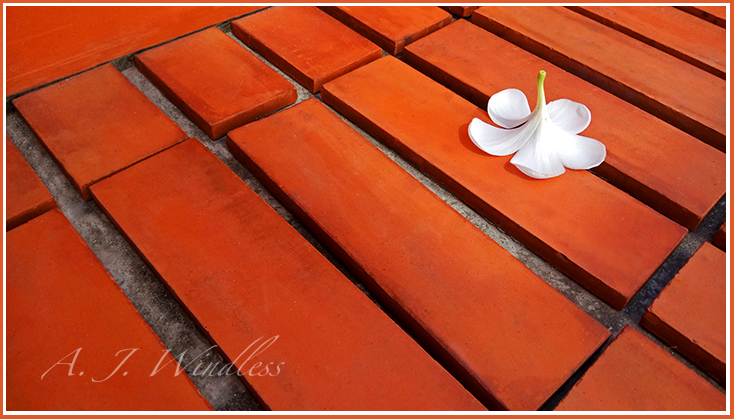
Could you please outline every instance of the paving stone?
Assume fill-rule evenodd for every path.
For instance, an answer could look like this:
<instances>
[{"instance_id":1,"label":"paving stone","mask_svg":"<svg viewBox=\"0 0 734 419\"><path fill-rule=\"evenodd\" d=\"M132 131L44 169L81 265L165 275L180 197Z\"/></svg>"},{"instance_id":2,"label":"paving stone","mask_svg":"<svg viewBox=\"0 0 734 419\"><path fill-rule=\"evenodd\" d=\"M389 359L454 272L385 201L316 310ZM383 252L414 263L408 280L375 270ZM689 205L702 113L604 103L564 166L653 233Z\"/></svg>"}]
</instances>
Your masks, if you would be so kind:
<instances>
[{"instance_id":1,"label":"paving stone","mask_svg":"<svg viewBox=\"0 0 734 419\"><path fill-rule=\"evenodd\" d=\"M382 56L382 49L315 7L272 7L265 11L232 22L232 31L240 40L313 93L317 93L323 84Z\"/></svg>"},{"instance_id":2,"label":"paving stone","mask_svg":"<svg viewBox=\"0 0 734 419\"><path fill-rule=\"evenodd\" d=\"M141 72L150 80L212 139L220 138L228 131L260 117L270 114L296 101L297 97L296 87L217 28L211 28L139 54L134 57L135 63Z\"/></svg>"},{"instance_id":3,"label":"paving stone","mask_svg":"<svg viewBox=\"0 0 734 419\"><path fill-rule=\"evenodd\" d=\"M677 8L688 13L715 24L723 28L726 28L726 6L706 6L701 4L694 6L674 6Z\"/></svg>"},{"instance_id":4,"label":"paving stone","mask_svg":"<svg viewBox=\"0 0 734 419\"><path fill-rule=\"evenodd\" d=\"M443 9L458 17L469 17L473 11L477 9L480 6L439 6Z\"/></svg>"},{"instance_id":5,"label":"paving stone","mask_svg":"<svg viewBox=\"0 0 734 419\"><path fill-rule=\"evenodd\" d=\"M471 21L486 29L630 102L722 151L726 151L726 81L617 31L562 7L500 7L488 6L475 10Z\"/></svg>"},{"instance_id":6,"label":"paving stone","mask_svg":"<svg viewBox=\"0 0 734 419\"><path fill-rule=\"evenodd\" d=\"M714 237L712 241L713 244L719 248L725 251L727 250L726 235L726 223L724 223L717 232Z\"/></svg>"},{"instance_id":7,"label":"paving stone","mask_svg":"<svg viewBox=\"0 0 734 419\"><path fill-rule=\"evenodd\" d=\"M726 281L726 254L705 241L702 246L666 287L644 314L640 324L649 330L699 366L720 382L726 383Z\"/></svg>"},{"instance_id":8,"label":"paving stone","mask_svg":"<svg viewBox=\"0 0 734 419\"><path fill-rule=\"evenodd\" d=\"M721 78L726 79L726 30L710 24L673 7L665 6L575 6L572 10L637 39Z\"/></svg>"},{"instance_id":9,"label":"paving stone","mask_svg":"<svg viewBox=\"0 0 734 419\"><path fill-rule=\"evenodd\" d=\"M459 20L407 47L403 57L406 62L484 109L492 94L508 88L517 88L523 91L532 103L536 95L536 75L541 68L547 72L546 93L548 101L566 98L585 104L592 112L592 122L582 135L598 139L606 145L608 154L604 164L593 170L617 186L693 231L726 192L726 155L630 104L482 29L463 20ZM486 56L492 56L494 60L487 61Z\"/></svg>"},{"instance_id":10,"label":"paving stone","mask_svg":"<svg viewBox=\"0 0 734 419\"><path fill-rule=\"evenodd\" d=\"M186 134L118 71L112 65L108 64L89 71L15 99L13 103L38 138L85 200L90 200L88 189L90 185L140 161L186 138Z\"/></svg>"},{"instance_id":11,"label":"paving stone","mask_svg":"<svg viewBox=\"0 0 734 419\"><path fill-rule=\"evenodd\" d=\"M49 191L20 152L6 135L6 166L7 170L6 191L7 196L6 217L6 232L56 207L56 203Z\"/></svg>"},{"instance_id":12,"label":"paving stone","mask_svg":"<svg viewBox=\"0 0 734 419\"><path fill-rule=\"evenodd\" d=\"M399 7L389 6L325 6L320 8L324 11L378 45L389 53L395 55L401 53L405 46L436 30L452 22L451 15L437 7L427 6L403 6Z\"/></svg>"},{"instance_id":13,"label":"paving stone","mask_svg":"<svg viewBox=\"0 0 734 419\"><path fill-rule=\"evenodd\" d=\"M384 301L407 324L412 325L444 365L450 365L458 377L489 407L516 410L537 410L609 336L608 331L489 238L315 99L311 99L281 113L230 132L227 139L230 150L331 247Z\"/></svg>"},{"instance_id":14,"label":"paving stone","mask_svg":"<svg viewBox=\"0 0 734 419\"><path fill-rule=\"evenodd\" d=\"M687 411L726 410L726 396L697 374L640 333L627 325L558 406L555 410L562 411Z\"/></svg>"},{"instance_id":15,"label":"paving stone","mask_svg":"<svg viewBox=\"0 0 734 419\"><path fill-rule=\"evenodd\" d=\"M211 410L209 403L204 399L186 374L176 375L177 363L133 306L62 213L54 209L7 233L7 410Z\"/></svg>"},{"instance_id":16,"label":"paving stone","mask_svg":"<svg viewBox=\"0 0 734 419\"><path fill-rule=\"evenodd\" d=\"M485 112L393 57L384 57L323 86L322 95L327 103L375 137L387 144L416 166L444 185L466 203L615 308L621 309L681 241L687 230L586 171L569 171L554 179L540 181L526 177L509 162L510 157L492 157L476 148L468 136L467 126L474 117L489 121Z\"/></svg>"},{"instance_id":17,"label":"paving stone","mask_svg":"<svg viewBox=\"0 0 734 419\"><path fill-rule=\"evenodd\" d=\"M207 335L240 370L249 387L264 407L274 410L482 410L481 404L253 191L197 140L191 139L92 187L95 200L189 312ZM271 342L260 351L256 349L266 341Z\"/></svg>"}]
</instances>

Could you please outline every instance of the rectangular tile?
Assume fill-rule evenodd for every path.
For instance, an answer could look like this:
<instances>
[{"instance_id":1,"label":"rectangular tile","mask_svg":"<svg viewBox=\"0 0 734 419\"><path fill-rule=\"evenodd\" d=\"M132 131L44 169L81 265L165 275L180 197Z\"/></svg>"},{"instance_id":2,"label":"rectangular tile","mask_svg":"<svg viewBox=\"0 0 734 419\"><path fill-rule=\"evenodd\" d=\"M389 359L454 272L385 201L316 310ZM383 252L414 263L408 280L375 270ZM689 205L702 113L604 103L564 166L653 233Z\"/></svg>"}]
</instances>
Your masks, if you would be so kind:
<instances>
[{"instance_id":1,"label":"rectangular tile","mask_svg":"<svg viewBox=\"0 0 734 419\"><path fill-rule=\"evenodd\" d=\"M593 171L692 231L726 192L726 155L632 105L468 22L460 20L406 47L404 61L484 109L492 95L504 89L515 88L522 90L532 103L536 95L537 72L542 68L547 72L546 96L549 101L565 98L582 103L590 109L593 122L581 135L597 139L606 145L607 153L606 161ZM486 57L491 55L494 59L488 62Z\"/></svg>"},{"instance_id":2,"label":"rectangular tile","mask_svg":"<svg viewBox=\"0 0 734 419\"><path fill-rule=\"evenodd\" d=\"M321 85L382 56L381 48L364 38L315 7L274 7L267 10L232 22L232 33L244 43L313 93L320 91Z\"/></svg>"},{"instance_id":3,"label":"rectangular tile","mask_svg":"<svg viewBox=\"0 0 734 419\"><path fill-rule=\"evenodd\" d=\"M44 184L7 135L6 137L6 232L56 207L56 202Z\"/></svg>"},{"instance_id":4,"label":"rectangular tile","mask_svg":"<svg viewBox=\"0 0 734 419\"><path fill-rule=\"evenodd\" d=\"M720 411L726 409L726 396L697 374L640 333L627 325L557 407L556 411Z\"/></svg>"},{"instance_id":5,"label":"rectangular tile","mask_svg":"<svg viewBox=\"0 0 734 419\"><path fill-rule=\"evenodd\" d=\"M712 241L713 244L719 248L725 251L727 250L726 223L724 223L716 233Z\"/></svg>"},{"instance_id":6,"label":"rectangular tile","mask_svg":"<svg viewBox=\"0 0 734 419\"><path fill-rule=\"evenodd\" d=\"M403 319L446 366L489 407L516 410L537 410L609 336L608 331L522 264L337 117L316 99L311 99L276 115L229 132L227 141L231 152L254 173L337 254L397 314Z\"/></svg>"},{"instance_id":7,"label":"rectangular tile","mask_svg":"<svg viewBox=\"0 0 734 419\"><path fill-rule=\"evenodd\" d=\"M726 29L726 6L709 6L698 4L694 6L674 6L681 10Z\"/></svg>"},{"instance_id":8,"label":"rectangular tile","mask_svg":"<svg viewBox=\"0 0 734 419\"><path fill-rule=\"evenodd\" d=\"M136 55L134 61L139 70L212 139L220 138L230 130L295 102L297 98L296 89L291 83L217 28L210 28Z\"/></svg>"},{"instance_id":9,"label":"rectangular tile","mask_svg":"<svg viewBox=\"0 0 734 419\"><path fill-rule=\"evenodd\" d=\"M110 63L15 99L13 103L38 138L85 200L90 200L88 189L90 185L187 138L185 133L117 70Z\"/></svg>"},{"instance_id":10,"label":"rectangular tile","mask_svg":"<svg viewBox=\"0 0 734 419\"><path fill-rule=\"evenodd\" d=\"M726 74L726 29L712 25L685 12L669 6L628 6L581 6L569 7L574 11L630 36L719 77L725 80Z\"/></svg>"},{"instance_id":11,"label":"rectangular tile","mask_svg":"<svg viewBox=\"0 0 734 419\"><path fill-rule=\"evenodd\" d=\"M447 89L394 58L384 57L323 86L322 94L326 102L375 137L386 143L419 168L443 184L465 202L617 309L621 309L678 244L685 234L685 229L586 171L569 171L557 178L539 181L526 177L504 157L491 157L475 147L468 135L467 128L473 117L489 121L486 113Z\"/></svg>"},{"instance_id":12,"label":"rectangular tile","mask_svg":"<svg viewBox=\"0 0 734 419\"><path fill-rule=\"evenodd\" d=\"M177 362L147 324L62 213L54 209L7 233L7 353L7 410L96 411L133 410L212 410L185 372L176 376ZM151 375L159 364L173 363Z\"/></svg>"},{"instance_id":13,"label":"rectangular tile","mask_svg":"<svg viewBox=\"0 0 734 419\"><path fill-rule=\"evenodd\" d=\"M274 410L482 410L482 406L465 389L256 194L196 139L191 139L92 187L95 200L157 274L210 338L241 371L249 387L265 407ZM259 338L266 339L278 337L256 361L238 356ZM263 364L274 371L262 373Z\"/></svg>"},{"instance_id":14,"label":"rectangular tile","mask_svg":"<svg viewBox=\"0 0 734 419\"><path fill-rule=\"evenodd\" d=\"M702 246L664 289L644 314L640 324L667 343L722 383L726 383L726 369L727 295L726 254L709 243L705 242Z\"/></svg>"},{"instance_id":15,"label":"rectangular tile","mask_svg":"<svg viewBox=\"0 0 734 419\"><path fill-rule=\"evenodd\" d=\"M472 22L579 76L660 118L722 151L726 150L726 82L717 77L617 31L562 7L502 7L486 6L475 11L472 16Z\"/></svg>"},{"instance_id":16,"label":"rectangular tile","mask_svg":"<svg viewBox=\"0 0 734 419\"><path fill-rule=\"evenodd\" d=\"M469 17L473 11L477 9L480 6L439 6L443 9L458 17Z\"/></svg>"},{"instance_id":17,"label":"rectangular tile","mask_svg":"<svg viewBox=\"0 0 734 419\"><path fill-rule=\"evenodd\" d=\"M321 9L362 35L374 42L389 53L395 55L400 53L406 45L452 22L451 15L437 7L429 6L322 6Z\"/></svg>"}]
</instances>

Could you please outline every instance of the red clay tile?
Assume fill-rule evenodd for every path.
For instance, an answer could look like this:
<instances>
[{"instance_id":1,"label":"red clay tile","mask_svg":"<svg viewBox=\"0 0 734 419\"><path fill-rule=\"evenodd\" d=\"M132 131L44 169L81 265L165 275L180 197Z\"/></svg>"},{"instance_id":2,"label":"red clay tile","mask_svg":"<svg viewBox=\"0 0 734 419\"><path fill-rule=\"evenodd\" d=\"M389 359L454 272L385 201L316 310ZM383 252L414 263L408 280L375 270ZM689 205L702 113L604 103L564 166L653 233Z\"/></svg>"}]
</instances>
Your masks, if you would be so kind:
<instances>
[{"instance_id":1,"label":"red clay tile","mask_svg":"<svg viewBox=\"0 0 734 419\"><path fill-rule=\"evenodd\" d=\"M254 173L344 260L405 323L413 326L415 334L424 338L424 344L489 407L517 410L537 410L609 336L609 332L489 238L315 99L310 99L286 111L230 132L227 141L231 152Z\"/></svg>"},{"instance_id":2,"label":"red clay tile","mask_svg":"<svg viewBox=\"0 0 734 419\"><path fill-rule=\"evenodd\" d=\"M486 113L395 58L384 57L323 86L322 94L326 102L375 137L386 143L419 168L443 184L465 202L617 309L621 309L678 244L685 234L685 229L588 172L570 170L555 179L538 181L525 176L509 162L510 157L492 157L476 148L468 136L467 126L474 117L489 121Z\"/></svg>"},{"instance_id":3,"label":"red clay tile","mask_svg":"<svg viewBox=\"0 0 734 419\"><path fill-rule=\"evenodd\" d=\"M639 40L719 77L725 80L726 72L726 30L707 23L673 7L667 6L577 6L570 9Z\"/></svg>"},{"instance_id":4,"label":"red clay tile","mask_svg":"<svg viewBox=\"0 0 734 419\"><path fill-rule=\"evenodd\" d=\"M469 17L473 11L477 9L480 6L439 6L443 9L451 13L455 16L460 17Z\"/></svg>"},{"instance_id":5,"label":"red clay tile","mask_svg":"<svg viewBox=\"0 0 734 419\"><path fill-rule=\"evenodd\" d=\"M275 410L480 410L482 406L451 376L243 182L197 140L191 139L94 186L92 192L97 202L192 315L204 331L242 371L244 378L265 407ZM279 336L256 360L238 356L259 338L269 339ZM270 376L256 376L263 371L264 365L270 365Z\"/></svg>"},{"instance_id":6,"label":"red clay tile","mask_svg":"<svg viewBox=\"0 0 734 419\"><path fill-rule=\"evenodd\" d=\"M437 7L425 6L326 6L320 8L324 11L369 39L391 54L395 55L401 52L405 46L436 30L452 22L451 15Z\"/></svg>"},{"instance_id":7,"label":"red clay tile","mask_svg":"<svg viewBox=\"0 0 734 419\"><path fill-rule=\"evenodd\" d=\"M726 410L726 396L642 334L627 326L615 339L557 407L557 411L685 411Z\"/></svg>"},{"instance_id":8,"label":"red clay tile","mask_svg":"<svg viewBox=\"0 0 734 419\"><path fill-rule=\"evenodd\" d=\"M472 22L577 75L632 103L722 151L726 150L726 81L717 77L617 31L562 7L501 7L487 6L476 10L472 16Z\"/></svg>"},{"instance_id":9,"label":"red clay tile","mask_svg":"<svg viewBox=\"0 0 734 419\"><path fill-rule=\"evenodd\" d=\"M211 28L134 56L137 66L156 86L212 139L217 139L232 129L273 112L296 101L297 94L294 86L284 78L220 30Z\"/></svg>"},{"instance_id":10,"label":"red clay tile","mask_svg":"<svg viewBox=\"0 0 734 419\"><path fill-rule=\"evenodd\" d=\"M717 232L714 237L712 241L713 244L719 248L725 251L727 250L726 235L726 223L724 223Z\"/></svg>"},{"instance_id":11,"label":"red clay tile","mask_svg":"<svg viewBox=\"0 0 734 419\"><path fill-rule=\"evenodd\" d=\"M263 6L206 6L107 6L103 7L49 6L34 6L8 6L7 11L7 94L12 95L88 69L100 64L223 21L255 11Z\"/></svg>"},{"instance_id":12,"label":"red clay tile","mask_svg":"<svg viewBox=\"0 0 734 419\"><path fill-rule=\"evenodd\" d=\"M319 92L322 84L334 79L382 56L381 48L351 30L315 7L288 7L273 7L265 11L232 22L232 33L248 46L313 93Z\"/></svg>"},{"instance_id":13,"label":"red clay tile","mask_svg":"<svg viewBox=\"0 0 734 419\"><path fill-rule=\"evenodd\" d=\"M177 363L140 315L61 212L53 210L7 233L7 410L211 410L209 403L204 399L186 374L175 375ZM151 376L159 363L174 362Z\"/></svg>"},{"instance_id":14,"label":"red clay tile","mask_svg":"<svg viewBox=\"0 0 734 419\"><path fill-rule=\"evenodd\" d=\"M119 171L186 138L186 134L118 71L113 66L108 64L50 86L15 99L13 103L38 138L85 200L90 200L88 189L90 185Z\"/></svg>"},{"instance_id":15,"label":"red clay tile","mask_svg":"<svg viewBox=\"0 0 734 419\"><path fill-rule=\"evenodd\" d=\"M644 314L640 323L644 327L652 332L722 383L726 382L726 254L709 243L705 243L701 247L661 293Z\"/></svg>"},{"instance_id":16,"label":"red clay tile","mask_svg":"<svg viewBox=\"0 0 734 419\"><path fill-rule=\"evenodd\" d=\"M7 179L6 184L7 203L6 212L6 232L56 207L56 203L46 187L10 139L6 136Z\"/></svg>"},{"instance_id":17,"label":"red clay tile","mask_svg":"<svg viewBox=\"0 0 734 419\"><path fill-rule=\"evenodd\" d=\"M517 88L523 91L532 103L536 95L536 74L542 68L548 73L546 93L548 101L566 98L586 104L592 112L592 123L582 135L598 139L606 145L608 154L604 164L593 171L692 231L726 192L726 155L626 102L468 22L460 20L422 39L406 48L403 58L406 62L484 109L491 95L506 88ZM487 61L486 56L492 56L493 60Z\"/></svg>"},{"instance_id":18,"label":"red clay tile","mask_svg":"<svg viewBox=\"0 0 734 419\"><path fill-rule=\"evenodd\" d=\"M695 6L674 6L677 8L688 13L715 24L723 28L726 28L726 6L711 6L697 5Z\"/></svg>"}]
</instances>

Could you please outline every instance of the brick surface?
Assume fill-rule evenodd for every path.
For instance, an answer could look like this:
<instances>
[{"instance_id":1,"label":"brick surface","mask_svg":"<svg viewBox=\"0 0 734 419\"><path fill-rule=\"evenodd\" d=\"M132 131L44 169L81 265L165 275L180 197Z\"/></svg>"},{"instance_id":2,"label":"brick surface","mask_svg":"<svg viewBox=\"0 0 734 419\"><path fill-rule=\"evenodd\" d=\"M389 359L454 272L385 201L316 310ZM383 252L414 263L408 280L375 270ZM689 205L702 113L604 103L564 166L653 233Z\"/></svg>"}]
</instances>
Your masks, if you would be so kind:
<instances>
[{"instance_id":1,"label":"brick surface","mask_svg":"<svg viewBox=\"0 0 734 419\"><path fill-rule=\"evenodd\" d=\"M696 16L715 24L723 28L726 28L726 6L711 6L697 5L695 6L675 6L677 8L695 16Z\"/></svg>"},{"instance_id":2,"label":"brick surface","mask_svg":"<svg viewBox=\"0 0 734 419\"><path fill-rule=\"evenodd\" d=\"M188 116L212 139L219 138L230 130L295 102L297 98L295 87L280 75L217 28L211 28L134 56L137 67L175 104Z\"/></svg>"},{"instance_id":3,"label":"brick surface","mask_svg":"<svg viewBox=\"0 0 734 419\"><path fill-rule=\"evenodd\" d=\"M500 7L488 6L476 10L472 16L472 21L504 38L626 100L723 151L726 144L726 81L617 31L562 7Z\"/></svg>"},{"instance_id":4,"label":"brick surface","mask_svg":"<svg viewBox=\"0 0 734 419\"><path fill-rule=\"evenodd\" d=\"M405 46L438 29L452 22L451 15L437 7L425 6L403 6L399 7L381 6L326 6L321 9L369 39L391 54L395 55L401 53Z\"/></svg>"},{"instance_id":5,"label":"brick surface","mask_svg":"<svg viewBox=\"0 0 734 419\"><path fill-rule=\"evenodd\" d=\"M564 411L683 411L726 410L726 396L706 381L640 333L627 326L617 337L558 406L555 410Z\"/></svg>"},{"instance_id":6,"label":"brick surface","mask_svg":"<svg viewBox=\"0 0 734 419\"><path fill-rule=\"evenodd\" d=\"M6 231L11 229L56 207L55 201L46 187L20 152L6 135L6 151L7 169L6 192L7 196L6 219Z\"/></svg>"},{"instance_id":7,"label":"brick surface","mask_svg":"<svg viewBox=\"0 0 734 419\"><path fill-rule=\"evenodd\" d=\"M459 20L407 47L403 59L408 63L484 109L492 94L508 88L517 88L523 91L532 103L536 95L536 74L541 68L547 72L546 95L548 101L566 98L585 104L592 112L592 124L581 134L602 141L608 149L605 162L593 171L692 231L726 192L726 155L632 105L468 22ZM494 60L487 61L486 56L492 56Z\"/></svg>"},{"instance_id":8,"label":"brick surface","mask_svg":"<svg viewBox=\"0 0 734 419\"><path fill-rule=\"evenodd\" d=\"M311 99L279 114L230 132L228 138L229 149L331 247L374 291L420 335L444 365L452 365L456 375L489 406L517 410L535 410L608 338L609 332L499 246L315 99Z\"/></svg>"},{"instance_id":9,"label":"brick surface","mask_svg":"<svg viewBox=\"0 0 734 419\"><path fill-rule=\"evenodd\" d=\"M712 241L713 244L719 248L725 251L727 250L726 235L726 223L724 223L717 232L714 237Z\"/></svg>"},{"instance_id":10,"label":"brick surface","mask_svg":"<svg viewBox=\"0 0 734 419\"><path fill-rule=\"evenodd\" d=\"M509 163L510 157L492 157L475 147L468 136L467 127L472 118L488 119L486 113L395 58L384 57L325 85L322 91L325 101L374 136L395 149L408 160L443 184L465 202L617 309L621 309L684 237L685 229L586 171L568 171L558 178L540 181L528 178Z\"/></svg>"},{"instance_id":11,"label":"brick surface","mask_svg":"<svg viewBox=\"0 0 734 419\"><path fill-rule=\"evenodd\" d=\"M243 182L198 141L192 138L91 188L95 199L206 333L238 367L264 407L276 410L481 410L482 406L450 375ZM279 337L254 360L240 355L258 338L267 338ZM268 364L270 376L258 376Z\"/></svg>"},{"instance_id":12,"label":"brick surface","mask_svg":"<svg viewBox=\"0 0 734 419\"><path fill-rule=\"evenodd\" d=\"M441 6L441 8L451 13L455 16L460 17L469 17L473 11L477 9L480 6Z\"/></svg>"},{"instance_id":13,"label":"brick surface","mask_svg":"<svg viewBox=\"0 0 734 419\"><path fill-rule=\"evenodd\" d=\"M720 382L725 383L726 376L726 254L709 243L704 242L702 246L662 292L644 314L641 323L645 327L702 368Z\"/></svg>"},{"instance_id":14,"label":"brick surface","mask_svg":"<svg viewBox=\"0 0 734 419\"><path fill-rule=\"evenodd\" d=\"M7 410L212 410L209 404L200 394L185 372L176 376L176 362L71 225L61 212L53 210L7 233ZM159 362L171 364L151 376Z\"/></svg>"},{"instance_id":15,"label":"brick surface","mask_svg":"<svg viewBox=\"0 0 734 419\"><path fill-rule=\"evenodd\" d=\"M685 12L669 6L580 6L570 8L579 13L635 38L721 78L726 78L726 30L698 19Z\"/></svg>"},{"instance_id":16,"label":"brick surface","mask_svg":"<svg viewBox=\"0 0 734 419\"><path fill-rule=\"evenodd\" d=\"M90 185L119 171L186 138L186 134L118 71L113 66L108 64L15 99L13 103L38 138L85 200L90 200L88 189Z\"/></svg>"},{"instance_id":17,"label":"brick surface","mask_svg":"<svg viewBox=\"0 0 734 419\"><path fill-rule=\"evenodd\" d=\"M313 93L318 92L323 84L382 56L381 48L364 38L315 7L291 7L276 7L232 22L232 32L243 42Z\"/></svg>"}]
</instances>

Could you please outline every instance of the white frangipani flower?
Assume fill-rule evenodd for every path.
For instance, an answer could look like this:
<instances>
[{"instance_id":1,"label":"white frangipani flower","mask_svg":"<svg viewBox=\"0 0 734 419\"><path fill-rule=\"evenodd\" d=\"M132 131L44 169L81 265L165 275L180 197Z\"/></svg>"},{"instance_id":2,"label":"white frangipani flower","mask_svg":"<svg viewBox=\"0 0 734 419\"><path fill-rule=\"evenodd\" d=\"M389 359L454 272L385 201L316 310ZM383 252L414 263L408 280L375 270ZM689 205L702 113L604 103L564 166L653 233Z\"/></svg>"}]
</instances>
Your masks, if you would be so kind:
<instances>
[{"instance_id":1,"label":"white frangipani flower","mask_svg":"<svg viewBox=\"0 0 734 419\"><path fill-rule=\"evenodd\" d=\"M469 135L474 144L482 150L492 155L505 156L516 153L511 162L528 176L539 179L552 178L565 172L565 168L574 169L589 169L600 165L606 157L606 148L602 143L594 139L577 135L589 126L591 119L590 111L585 105L566 99L555 100L546 105L543 84L546 73L540 70L537 81L537 102L535 110L531 112L526 96L519 89L507 89L494 94L488 102L488 113L492 121L504 128L498 128L475 118L469 125Z\"/></svg>"}]
</instances>

